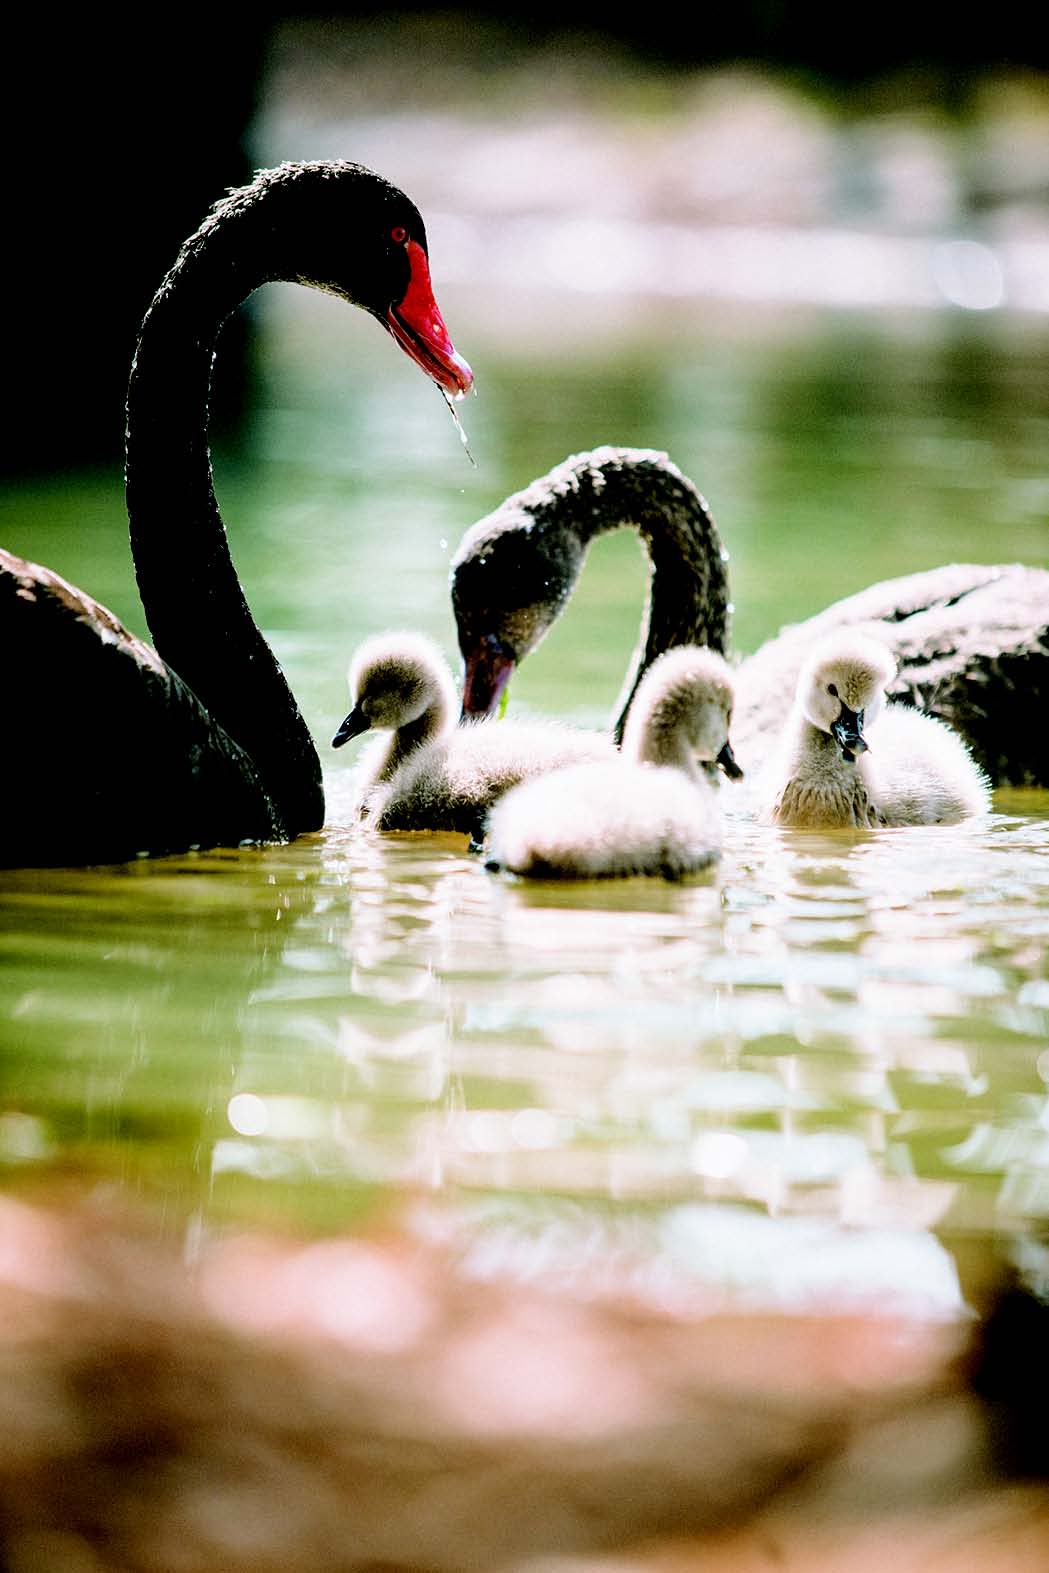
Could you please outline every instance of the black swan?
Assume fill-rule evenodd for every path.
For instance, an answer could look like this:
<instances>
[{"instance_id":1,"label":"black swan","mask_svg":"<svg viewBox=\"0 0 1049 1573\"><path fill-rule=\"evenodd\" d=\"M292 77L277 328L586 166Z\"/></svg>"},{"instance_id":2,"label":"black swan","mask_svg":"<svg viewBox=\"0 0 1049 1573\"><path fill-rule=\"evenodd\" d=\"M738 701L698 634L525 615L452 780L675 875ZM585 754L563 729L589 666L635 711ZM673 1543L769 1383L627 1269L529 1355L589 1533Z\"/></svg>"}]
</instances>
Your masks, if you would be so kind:
<instances>
[{"instance_id":1,"label":"black swan","mask_svg":"<svg viewBox=\"0 0 1049 1573\"><path fill-rule=\"evenodd\" d=\"M220 324L254 288L281 279L322 289L370 312L448 397L468 391L473 373L452 345L431 292L424 223L415 205L396 187L363 166L341 162L285 163L225 197L184 245L144 318L128 395L126 491L137 580L156 652L130 633L106 609L47 569L0 552L0 656L15 694L12 739L0 790L5 835L0 862L15 864L89 863L247 840L283 839L322 826L324 807L319 758L281 669L250 614L234 567L212 485L207 435L208 383Z\"/></svg>"},{"instance_id":2,"label":"black swan","mask_svg":"<svg viewBox=\"0 0 1049 1573\"><path fill-rule=\"evenodd\" d=\"M734 698L731 674L723 658L708 649L681 645L665 652L645 671L625 726L621 755L611 761L569 766L528 780L502 797L491 814L487 868L528 877L589 879L641 875L677 879L710 867L721 853L720 815L712 781L719 765L733 779L741 775L728 740Z\"/></svg>"},{"instance_id":3,"label":"black swan","mask_svg":"<svg viewBox=\"0 0 1049 1573\"><path fill-rule=\"evenodd\" d=\"M379 830L461 832L478 844L483 840L491 807L502 794L527 778L574 763L615 760L618 752L608 735L546 720L491 723L483 719L455 726L459 704L451 671L438 646L420 634L391 631L368 638L356 651L348 675L354 705L332 739L335 748L371 729L393 734L362 762L359 783L359 814Z\"/></svg>"},{"instance_id":4,"label":"black swan","mask_svg":"<svg viewBox=\"0 0 1049 1573\"><path fill-rule=\"evenodd\" d=\"M464 664L463 715L490 714L515 666L543 639L575 588L589 544L598 535L626 525L639 531L650 559L649 591L638 650L616 707L615 738L621 739L627 711L642 673L663 650L682 643L704 644L724 654L729 636L726 555L708 507L694 486L663 452L605 447L568 458L466 531L450 568L452 603ZM800 666L813 640L836 627L861 622L874 624L898 664L888 695L937 717L959 732L994 785L1049 785L1049 730L1031 722L1049 700L1049 571L1022 566L953 564L876 584L770 640L737 669L734 745L748 771L767 754L792 707Z\"/></svg>"}]
</instances>

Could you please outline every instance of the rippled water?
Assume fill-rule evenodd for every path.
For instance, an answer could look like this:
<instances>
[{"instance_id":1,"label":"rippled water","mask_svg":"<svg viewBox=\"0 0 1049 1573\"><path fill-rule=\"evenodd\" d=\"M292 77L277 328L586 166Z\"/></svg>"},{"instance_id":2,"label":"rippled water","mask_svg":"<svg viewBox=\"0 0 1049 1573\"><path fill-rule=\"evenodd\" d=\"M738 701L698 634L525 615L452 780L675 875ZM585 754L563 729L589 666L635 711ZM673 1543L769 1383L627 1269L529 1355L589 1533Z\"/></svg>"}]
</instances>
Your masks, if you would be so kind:
<instances>
[{"instance_id":1,"label":"rippled water","mask_svg":"<svg viewBox=\"0 0 1049 1573\"><path fill-rule=\"evenodd\" d=\"M931 1232L956 1245L1027 1227L1049 1215L1049 991L1044 944L1049 927L1049 798L1032 795L983 826L815 836L729 820L725 860L716 875L683 887L634 880L608 887L510 886L494 878L452 838L383 838L346 826L286 848L143 863L117 871L5 875L4 995L9 1014L0 1152L12 1169L71 1168L168 1201L177 1215L214 1223L288 1206L299 1220L343 1224L391 1188L441 1192L508 1231L525 1262L556 1249L679 1253L678 1265L719 1285L792 1296L877 1294L945 1308L957 1290Z\"/></svg>"},{"instance_id":2,"label":"rippled water","mask_svg":"<svg viewBox=\"0 0 1049 1573\"><path fill-rule=\"evenodd\" d=\"M819 835L760 827L738 816L726 786L726 855L714 875L689 883L520 887L492 878L455 838L379 838L350 824L351 774L340 755L329 771L329 829L285 848L205 854L113 869L0 873L0 1159L9 1186L58 1175L155 1199L174 1233L284 1215L305 1227L338 1228L407 1191L447 1203L482 1249L527 1271L559 1262L592 1273L623 1260L778 1299L862 1295L947 1309L980 1266L995 1240L1041 1228L1049 1212L1049 793L1001 794L986 825ZM738 645L749 649L774 628L878 577L955 558L1046 562L1044 342L1028 326L867 325L824 316L767 333L662 317L607 337L559 327L546 346L497 354L498 334L446 311L460 346L478 362L481 395L462 412L479 467L470 471L446 413L383 342L327 340L331 302L309 306L293 337L274 337L250 450L218 458L219 486L246 583L322 745L345 710L344 661L361 635L385 624L423 626L453 651L445 569L462 528L564 455L602 440L664 445L708 493L732 555ZM613 700L633 640L642 592L636 544L626 535L599 544L578 600L515 687L514 703L600 724ZM69 573L142 627L131 586L117 477L102 475L3 499L8 544Z\"/></svg>"}]
</instances>

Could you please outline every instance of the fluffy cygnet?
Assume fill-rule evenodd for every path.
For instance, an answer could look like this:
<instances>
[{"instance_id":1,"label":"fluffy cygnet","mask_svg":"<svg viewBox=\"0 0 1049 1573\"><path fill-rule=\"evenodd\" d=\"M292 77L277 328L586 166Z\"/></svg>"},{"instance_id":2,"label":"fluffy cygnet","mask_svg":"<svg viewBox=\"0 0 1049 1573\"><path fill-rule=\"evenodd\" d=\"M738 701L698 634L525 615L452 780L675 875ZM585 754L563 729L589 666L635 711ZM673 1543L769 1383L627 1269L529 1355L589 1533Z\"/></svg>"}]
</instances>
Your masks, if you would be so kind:
<instances>
[{"instance_id":1,"label":"fluffy cygnet","mask_svg":"<svg viewBox=\"0 0 1049 1573\"><path fill-rule=\"evenodd\" d=\"M477 720L455 726L458 703L450 668L435 643L418 634L388 633L367 640L356 652L348 674L354 706L332 739L335 747L371 728L393 732L393 738L381 741L364 762L359 812L380 830L464 832L477 842L483 839L491 806L507 790L530 777L574 762L616 759L618 753L610 737L550 721Z\"/></svg>"},{"instance_id":2,"label":"fluffy cygnet","mask_svg":"<svg viewBox=\"0 0 1049 1573\"><path fill-rule=\"evenodd\" d=\"M769 819L784 825L819 828L891 826L955 822L985 809L989 803L989 783L958 735L937 719L904 706L885 706L885 692L896 671L894 659L883 643L861 630L843 628L815 644L800 673L794 710L765 794Z\"/></svg>"},{"instance_id":3,"label":"fluffy cygnet","mask_svg":"<svg viewBox=\"0 0 1049 1573\"><path fill-rule=\"evenodd\" d=\"M436 643L420 633L390 630L365 640L355 652L348 669L348 684L353 705L331 740L335 748L372 729L393 735L377 738L360 763L360 797L362 805L376 784L390 780L402 762L419 747L451 729L460 704L448 664Z\"/></svg>"},{"instance_id":4,"label":"fluffy cygnet","mask_svg":"<svg viewBox=\"0 0 1049 1573\"><path fill-rule=\"evenodd\" d=\"M513 789L494 809L491 820L488 868L539 878L586 878L643 875L677 878L707 868L720 854L720 820L714 787L717 765L733 778L741 774L728 744L734 691L725 660L706 648L684 646L668 651L653 663L640 683L626 723L621 757L611 762L581 765L557 771Z\"/></svg>"}]
</instances>

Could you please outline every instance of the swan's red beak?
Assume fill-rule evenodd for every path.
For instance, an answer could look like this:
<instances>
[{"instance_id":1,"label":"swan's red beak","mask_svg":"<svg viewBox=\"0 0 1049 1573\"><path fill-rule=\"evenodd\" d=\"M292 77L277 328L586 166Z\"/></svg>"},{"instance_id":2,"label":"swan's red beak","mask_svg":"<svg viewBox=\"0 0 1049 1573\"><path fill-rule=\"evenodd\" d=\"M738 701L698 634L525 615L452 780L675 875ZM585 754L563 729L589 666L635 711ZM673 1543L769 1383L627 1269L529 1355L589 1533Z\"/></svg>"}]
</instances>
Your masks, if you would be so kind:
<instances>
[{"instance_id":1,"label":"swan's red beak","mask_svg":"<svg viewBox=\"0 0 1049 1573\"><path fill-rule=\"evenodd\" d=\"M464 656L464 677L461 718L490 715L497 707L516 665L516 659L512 651L493 634L483 636L473 651Z\"/></svg>"},{"instance_id":2,"label":"swan's red beak","mask_svg":"<svg viewBox=\"0 0 1049 1573\"><path fill-rule=\"evenodd\" d=\"M388 309L386 320L387 326L404 351L451 397L460 398L470 390L474 379L470 366L455 350L433 295L427 255L417 242L409 241L406 246L411 268L409 285L402 300Z\"/></svg>"}]
</instances>

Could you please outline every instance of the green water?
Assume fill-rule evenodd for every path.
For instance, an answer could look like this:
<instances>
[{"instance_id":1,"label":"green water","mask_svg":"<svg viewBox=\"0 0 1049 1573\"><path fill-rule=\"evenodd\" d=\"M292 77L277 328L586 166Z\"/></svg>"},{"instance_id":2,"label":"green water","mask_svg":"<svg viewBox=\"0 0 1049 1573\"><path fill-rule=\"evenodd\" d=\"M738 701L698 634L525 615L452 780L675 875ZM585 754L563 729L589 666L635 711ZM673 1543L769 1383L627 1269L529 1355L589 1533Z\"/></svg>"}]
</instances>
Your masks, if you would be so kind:
<instances>
[{"instance_id":1,"label":"green water","mask_svg":"<svg viewBox=\"0 0 1049 1573\"><path fill-rule=\"evenodd\" d=\"M1049 1213L1049 794L1003 794L988 825L824 837L757 827L728 810L725 860L712 878L681 889L648 882L523 890L494 881L456 840L367 836L349 821L353 749L333 755L326 742L346 708L344 666L356 641L381 626L423 627L454 653L446 565L466 525L567 454L605 441L665 447L707 494L731 555L737 649L875 579L952 560L1049 562L1049 387L1044 376L1049 324L999 316L705 315L651 308L622 321L602 303L569 301L552 325L524 298L497 321L443 290L445 316L479 383L462 412L478 467L472 469L438 397L363 315L289 289L267 297L263 381L243 448L216 456L216 481L246 589L316 733L329 774L329 829L285 848L208 854L102 870L0 872L0 1165L11 1188L59 1177L157 1202L160 1227L175 1234L279 1217L318 1230L342 1227L404 1196L422 1196L464 1220L502 1261L636 1259L779 1299L866 1295L946 1308L958 1295L947 1248L985 1256L995 1241L1040 1229ZM576 601L515 683L512 706L605 721L633 644L643 591L637 543L626 532L597 543ZM67 476L2 498L4 544L67 573L144 632L129 563L118 476Z\"/></svg>"}]
</instances>

